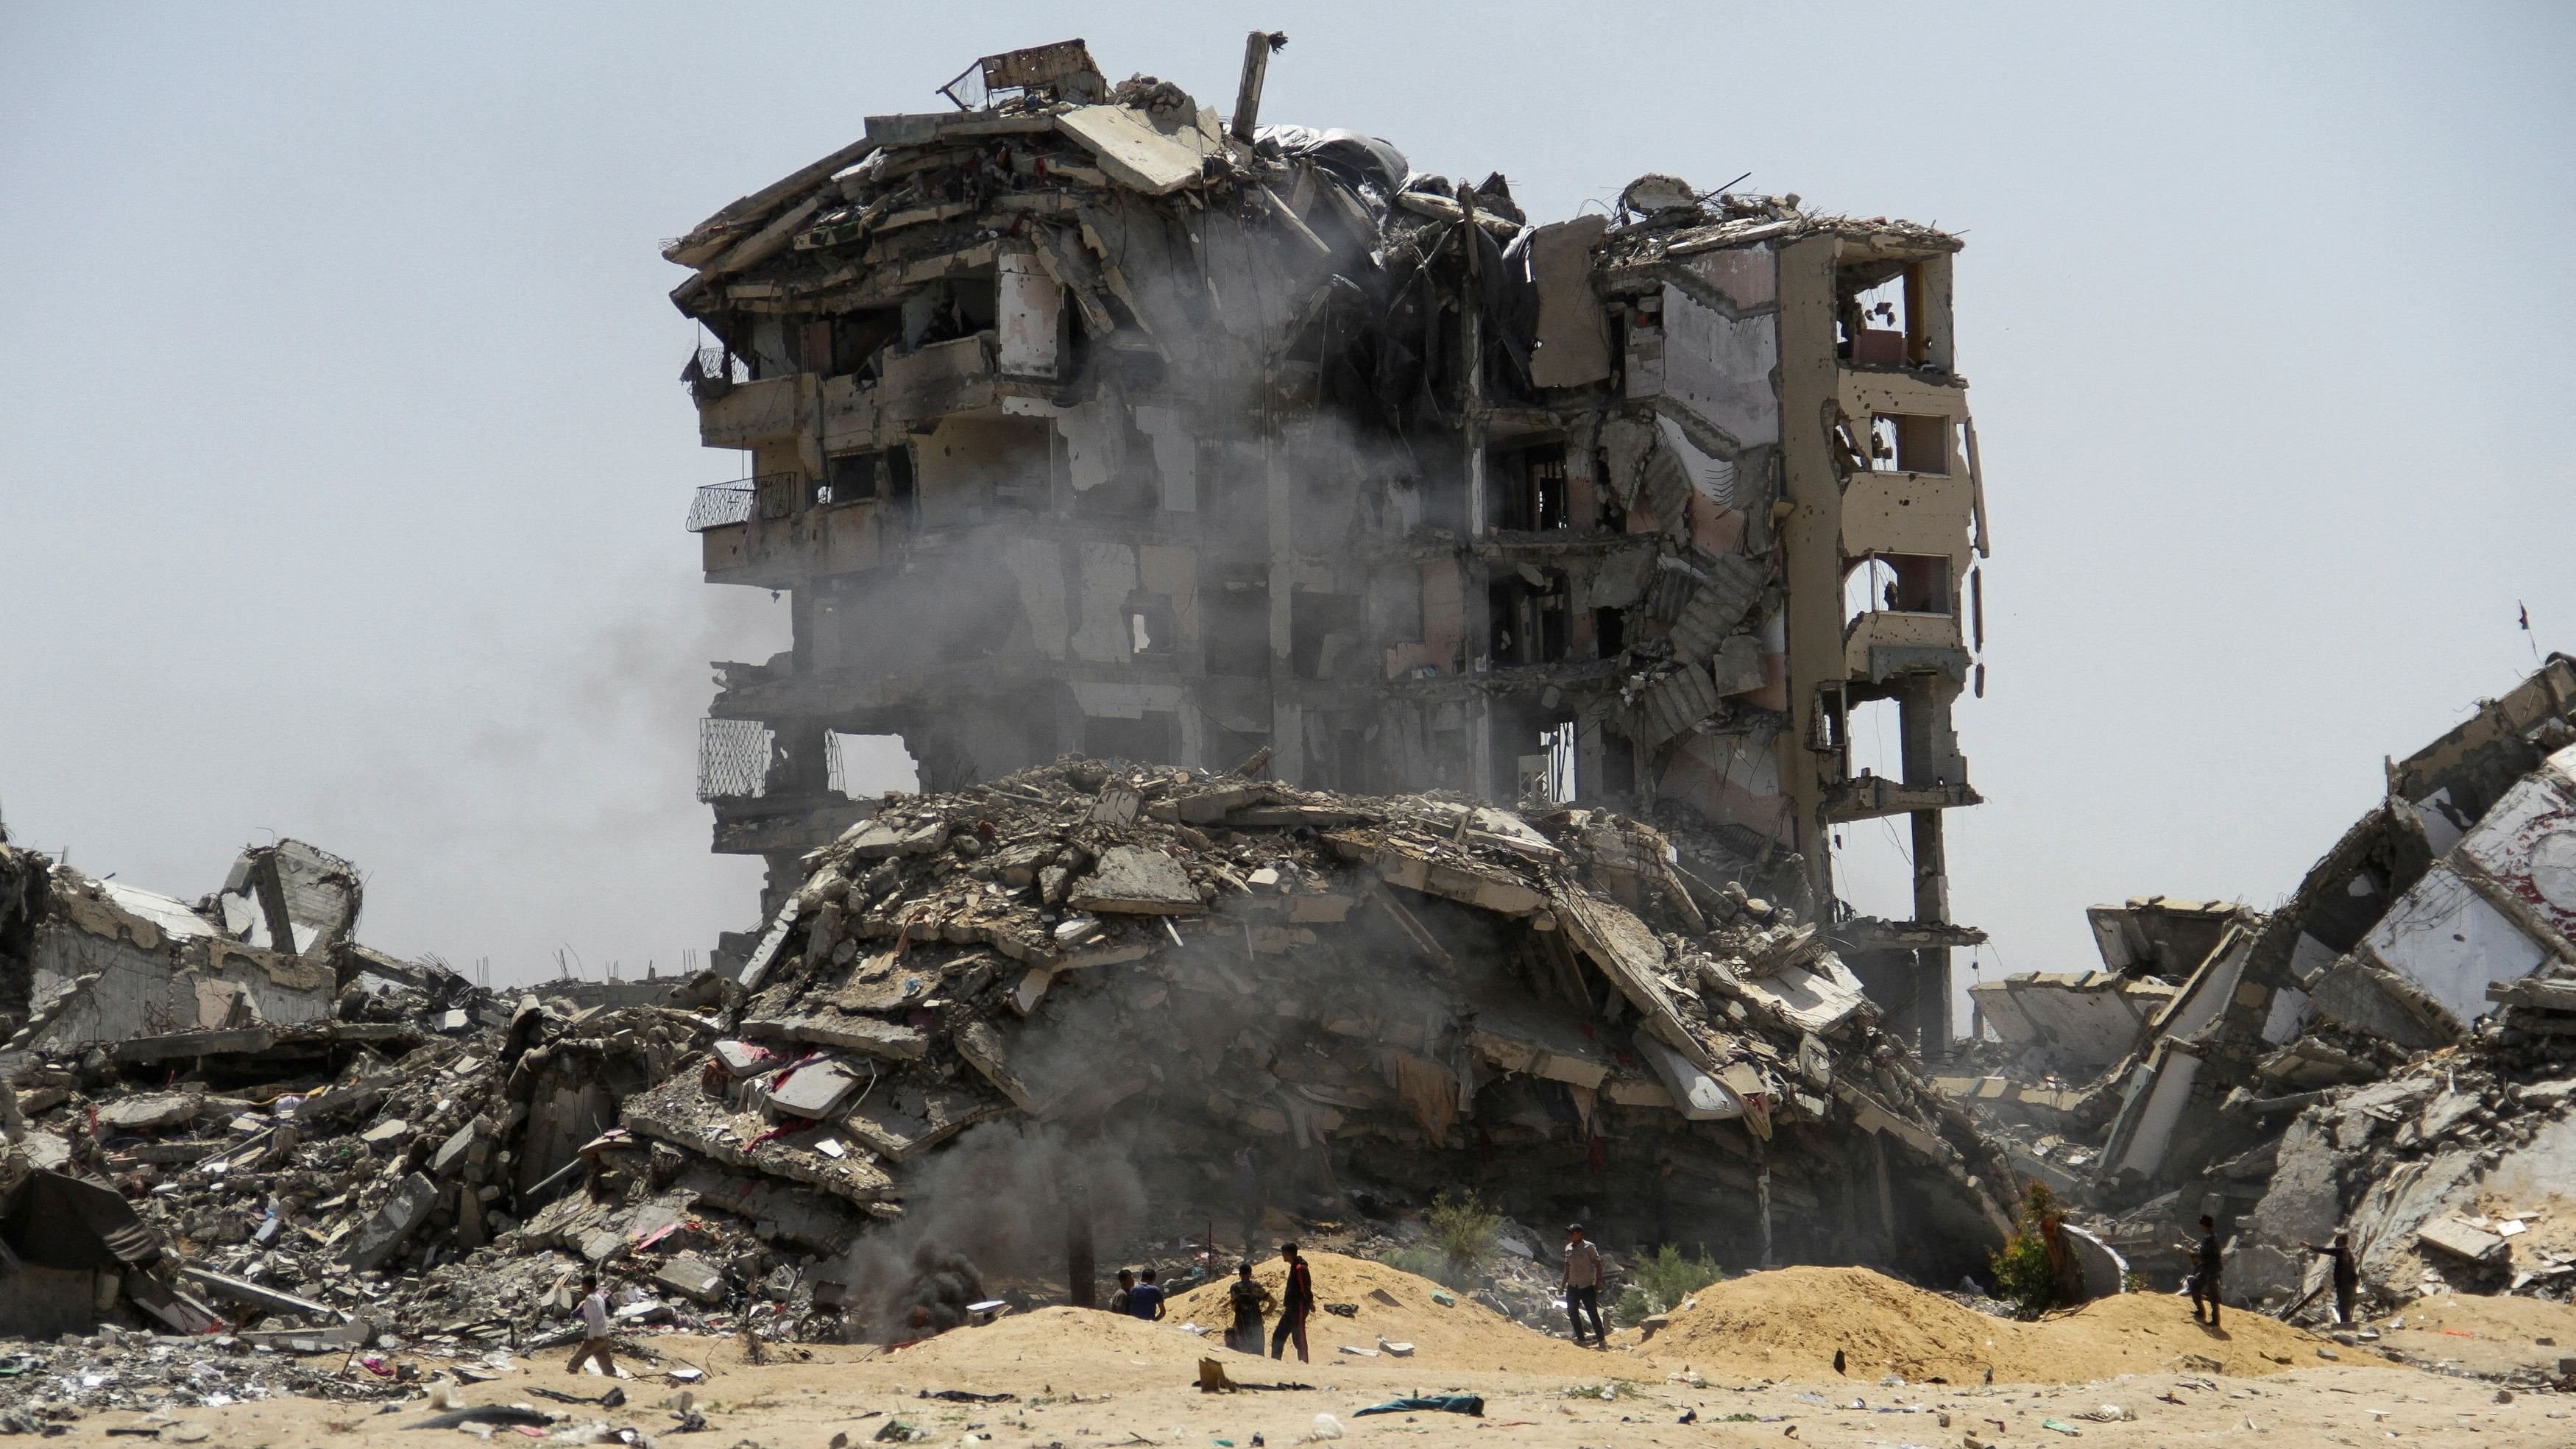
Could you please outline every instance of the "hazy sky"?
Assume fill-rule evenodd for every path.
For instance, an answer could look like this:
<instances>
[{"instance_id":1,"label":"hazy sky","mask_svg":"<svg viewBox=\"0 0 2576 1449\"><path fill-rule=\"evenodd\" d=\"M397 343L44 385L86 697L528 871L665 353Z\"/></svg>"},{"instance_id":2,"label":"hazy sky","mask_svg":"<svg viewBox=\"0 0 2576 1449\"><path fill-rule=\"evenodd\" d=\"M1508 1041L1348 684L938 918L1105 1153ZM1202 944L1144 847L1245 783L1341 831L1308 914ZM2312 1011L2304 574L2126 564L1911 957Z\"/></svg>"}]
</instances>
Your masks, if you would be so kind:
<instances>
[{"instance_id":1,"label":"hazy sky","mask_svg":"<svg viewBox=\"0 0 2576 1449\"><path fill-rule=\"evenodd\" d=\"M1562 216L1649 170L1802 195L1814 208L1903 215L1959 230L1958 349L1977 415L1997 549L1987 576L1989 694L1960 715L1983 807L1952 816L1955 913L1994 932L1982 970L2080 970L2093 962L2082 906L2157 891L2273 903L2380 790L2382 756L2406 754L2576 637L2576 492L2560 445L2575 339L2572 12L2559 7L1340 6L43 6L0 3L0 251L14 338L0 413L0 806L13 838L182 897L212 889L242 842L290 833L353 857L368 872L367 938L530 980L563 948L637 972L750 923L757 862L712 856L691 773L712 658L761 658L784 643L783 604L698 582L689 490L736 474L736 455L699 450L679 372L696 335L664 297L685 276L656 250L726 202L856 138L866 113L941 108L932 90L982 53L1082 34L1110 74L1156 73L1226 111L1247 28L1285 28L1264 117L1382 134L1431 172L1504 171L1534 217ZM1903 912L1886 831L1858 825L1852 894L1864 907Z\"/></svg>"}]
</instances>

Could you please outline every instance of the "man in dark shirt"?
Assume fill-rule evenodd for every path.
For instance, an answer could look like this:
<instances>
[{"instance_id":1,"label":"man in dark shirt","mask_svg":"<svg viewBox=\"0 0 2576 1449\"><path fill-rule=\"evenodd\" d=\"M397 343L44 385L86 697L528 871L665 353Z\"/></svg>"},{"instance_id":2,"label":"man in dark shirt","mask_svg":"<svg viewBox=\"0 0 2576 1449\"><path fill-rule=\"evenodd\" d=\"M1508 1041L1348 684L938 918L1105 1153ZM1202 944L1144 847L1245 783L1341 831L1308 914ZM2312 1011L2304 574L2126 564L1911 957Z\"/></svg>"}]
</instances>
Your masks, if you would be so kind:
<instances>
[{"instance_id":1,"label":"man in dark shirt","mask_svg":"<svg viewBox=\"0 0 2576 1449\"><path fill-rule=\"evenodd\" d=\"M1258 1355L1263 1351L1264 1317L1274 1304L1270 1292L1254 1279L1252 1265L1248 1260L1239 1264L1237 1280L1228 1287L1228 1301L1234 1319L1226 1340L1230 1348Z\"/></svg>"},{"instance_id":2,"label":"man in dark shirt","mask_svg":"<svg viewBox=\"0 0 2576 1449\"><path fill-rule=\"evenodd\" d=\"M1153 1321L1164 1317L1164 1291L1156 1282L1156 1270L1150 1267L1142 1269L1141 1280L1128 1293L1128 1312L1139 1319Z\"/></svg>"},{"instance_id":3,"label":"man in dark shirt","mask_svg":"<svg viewBox=\"0 0 2576 1449\"><path fill-rule=\"evenodd\" d=\"M2189 1290L2193 1304L2195 1321L2201 1321L2204 1301L2207 1309L2206 1323L2213 1329L2219 1326L2222 1255L2213 1217L2204 1214L2198 1221L2204 1233L2200 1245L2193 1251L2194 1271L2189 1281Z\"/></svg>"},{"instance_id":4,"label":"man in dark shirt","mask_svg":"<svg viewBox=\"0 0 2576 1449\"><path fill-rule=\"evenodd\" d=\"M2350 1245L2348 1232L2338 1230L2329 1245L2322 1246L2303 1242L2302 1247L2314 1254L2330 1256L2332 1260L2331 1280L2334 1293L2338 1326L2350 1326L2354 1320L2358 1283L2357 1258Z\"/></svg>"},{"instance_id":5,"label":"man in dark shirt","mask_svg":"<svg viewBox=\"0 0 2576 1449\"><path fill-rule=\"evenodd\" d=\"M1285 1345L1293 1338L1302 1363L1310 1362L1306 1323L1315 1303L1310 1268L1302 1257L1298 1245L1294 1241L1282 1244L1281 1253L1287 1264L1287 1277L1281 1303L1281 1318L1271 1337L1271 1357L1283 1359Z\"/></svg>"},{"instance_id":6,"label":"man in dark shirt","mask_svg":"<svg viewBox=\"0 0 2576 1449\"><path fill-rule=\"evenodd\" d=\"M1107 1311L1120 1315L1132 1315L1132 1295L1136 1280L1134 1270L1120 1269L1117 1275L1118 1288L1111 1295L1107 1305Z\"/></svg>"}]
</instances>

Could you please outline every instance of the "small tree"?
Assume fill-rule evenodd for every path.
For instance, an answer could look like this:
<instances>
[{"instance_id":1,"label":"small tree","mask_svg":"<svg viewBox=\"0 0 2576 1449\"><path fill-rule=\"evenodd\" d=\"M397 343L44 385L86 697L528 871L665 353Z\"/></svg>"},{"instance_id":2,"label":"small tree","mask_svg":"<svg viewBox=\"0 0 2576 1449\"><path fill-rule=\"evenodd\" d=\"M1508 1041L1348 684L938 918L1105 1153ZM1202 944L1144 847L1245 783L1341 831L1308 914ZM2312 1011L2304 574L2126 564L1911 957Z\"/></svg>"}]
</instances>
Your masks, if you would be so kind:
<instances>
[{"instance_id":1,"label":"small tree","mask_svg":"<svg viewBox=\"0 0 2576 1449\"><path fill-rule=\"evenodd\" d=\"M1649 1316L1668 1312L1694 1293L1718 1281L1723 1273L1702 1244L1695 1256L1686 1256L1668 1243L1652 1255L1639 1260L1630 1273L1630 1284L1613 1305L1612 1317L1623 1326L1632 1326Z\"/></svg>"},{"instance_id":2,"label":"small tree","mask_svg":"<svg viewBox=\"0 0 2576 1449\"><path fill-rule=\"evenodd\" d=\"M2017 1212L2017 1230L2001 1250L1989 1256L1998 1296L2014 1305L2022 1316L2034 1318L2051 1309L2066 1305L2065 1274L2060 1261L2065 1251L2060 1234L2064 1213L2046 1184L2032 1179Z\"/></svg>"},{"instance_id":3,"label":"small tree","mask_svg":"<svg viewBox=\"0 0 2576 1449\"><path fill-rule=\"evenodd\" d=\"M1472 1190L1455 1196L1445 1190L1437 1194L1425 1217L1451 1272L1462 1275L1472 1272L1492 1252L1502 1217L1482 1203Z\"/></svg>"}]
</instances>

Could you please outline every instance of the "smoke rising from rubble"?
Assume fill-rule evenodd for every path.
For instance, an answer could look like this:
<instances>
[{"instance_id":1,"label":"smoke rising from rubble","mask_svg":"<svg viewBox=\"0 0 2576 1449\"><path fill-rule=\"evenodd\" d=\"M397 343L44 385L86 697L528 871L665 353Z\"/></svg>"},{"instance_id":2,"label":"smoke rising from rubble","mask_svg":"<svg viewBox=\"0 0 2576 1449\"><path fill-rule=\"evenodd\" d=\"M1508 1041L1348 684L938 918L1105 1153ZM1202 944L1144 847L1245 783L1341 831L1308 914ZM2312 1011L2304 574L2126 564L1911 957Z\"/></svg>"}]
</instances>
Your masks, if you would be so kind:
<instances>
[{"instance_id":1,"label":"smoke rising from rubble","mask_svg":"<svg viewBox=\"0 0 2576 1449\"><path fill-rule=\"evenodd\" d=\"M853 1332L871 1341L891 1342L914 1336L953 1310L957 1318L936 1325L950 1328L963 1321L962 1309L994 1282L1023 1275L1061 1276L1069 1195L1086 1199L1100 1239L1112 1242L1141 1221L1148 1197L1121 1144L1105 1140L1076 1143L1060 1131L1037 1124L989 1123L970 1130L924 1163L907 1179L902 1220L855 1243L842 1263Z\"/></svg>"},{"instance_id":2,"label":"smoke rising from rubble","mask_svg":"<svg viewBox=\"0 0 2576 1449\"><path fill-rule=\"evenodd\" d=\"M784 606L748 591L692 589L655 570L618 589L624 616L583 635L493 645L495 652L527 660L531 684L468 694L434 709L434 727L423 727L422 700L400 700L401 712L345 732L372 745L342 765L323 755L302 799L257 823L323 842L364 864L370 878L364 929L369 940L400 955L431 953L461 964L489 955L496 983L553 977L560 947L596 978L612 958L639 978L650 959L665 976L678 971L683 947L703 948L716 929L740 928L742 906L758 877L758 862L705 855L704 809L692 800L697 716L704 714L711 659L762 657L783 642ZM490 640L513 640L509 620L490 618L481 633ZM633 881L673 881L674 888L637 892ZM165 889L192 895L188 881L172 880Z\"/></svg>"}]
</instances>

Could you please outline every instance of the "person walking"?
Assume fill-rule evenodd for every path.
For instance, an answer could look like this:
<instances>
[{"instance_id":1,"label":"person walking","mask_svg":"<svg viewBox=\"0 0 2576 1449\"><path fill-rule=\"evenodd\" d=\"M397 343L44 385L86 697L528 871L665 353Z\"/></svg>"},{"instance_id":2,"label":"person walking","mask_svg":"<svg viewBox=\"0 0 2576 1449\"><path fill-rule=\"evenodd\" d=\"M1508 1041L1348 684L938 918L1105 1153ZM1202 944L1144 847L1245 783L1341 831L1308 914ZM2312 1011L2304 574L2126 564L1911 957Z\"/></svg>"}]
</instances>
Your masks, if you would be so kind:
<instances>
[{"instance_id":1,"label":"person walking","mask_svg":"<svg viewBox=\"0 0 2576 1449\"><path fill-rule=\"evenodd\" d=\"M1255 1280L1252 1262L1245 1260L1238 1265L1238 1277L1228 1288L1228 1302L1232 1312L1232 1324L1227 1337L1227 1346L1238 1351L1259 1355L1263 1350L1266 1315L1276 1304L1269 1290Z\"/></svg>"},{"instance_id":2,"label":"person walking","mask_svg":"<svg viewBox=\"0 0 2576 1449\"><path fill-rule=\"evenodd\" d=\"M1132 1316L1132 1297L1136 1282L1135 1270L1122 1268L1117 1273L1118 1286L1111 1295L1107 1305L1107 1312L1119 1315Z\"/></svg>"},{"instance_id":3,"label":"person walking","mask_svg":"<svg viewBox=\"0 0 2576 1449\"><path fill-rule=\"evenodd\" d=\"M1286 1344L1293 1339L1302 1364L1310 1361L1306 1324L1315 1304L1311 1270L1301 1255L1298 1243L1293 1241L1282 1244L1281 1254L1287 1265L1287 1279L1281 1299L1281 1318L1271 1337L1271 1357L1282 1360Z\"/></svg>"},{"instance_id":4,"label":"person walking","mask_svg":"<svg viewBox=\"0 0 2576 1449\"><path fill-rule=\"evenodd\" d=\"M2312 1254L2329 1256L2332 1260L2331 1281L2334 1294L2337 1326L2348 1327L2354 1323L2358 1283L2357 1256L2351 1248L2348 1231L2340 1230L2334 1234L2330 1244L2322 1246L2303 1242L2301 1246Z\"/></svg>"},{"instance_id":5,"label":"person walking","mask_svg":"<svg viewBox=\"0 0 2576 1449\"><path fill-rule=\"evenodd\" d=\"M1157 1271L1148 1267L1142 1270L1139 1282L1128 1291L1127 1311L1136 1318L1148 1321L1160 1320L1165 1316L1164 1291L1157 1283Z\"/></svg>"},{"instance_id":6,"label":"person walking","mask_svg":"<svg viewBox=\"0 0 2576 1449\"><path fill-rule=\"evenodd\" d=\"M1599 1296L1604 1274L1603 1261L1598 1247L1589 1241L1581 1223L1568 1225L1561 1280L1575 1344L1585 1344L1585 1314L1589 1315L1594 1346L1606 1348L1606 1337L1599 1309Z\"/></svg>"},{"instance_id":7,"label":"person walking","mask_svg":"<svg viewBox=\"0 0 2576 1449\"><path fill-rule=\"evenodd\" d=\"M585 1275L583 1282L584 1296L579 1305L585 1336L565 1369L568 1374L579 1374L587 1361L595 1360L605 1376L616 1377L616 1370L611 1351L610 1321L603 1290L595 1273Z\"/></svg>"},{"instance_id":8,"label":"person walking","mask_svg":"<svg viewBox=\"0 0 2576 1449\"><path fill-rule=\"evenodd\" d=\"M2207 1310L2206 1325L2213 1329L2219 1327L2222 1254L2213 1216L2203 1215L2198 1220L2204 1233L2199 1246L2192 1250L2194 1271L2188 1283L2195 1321L2201 1321L2204 1302Z\"/></svg>"}]
</instances>

